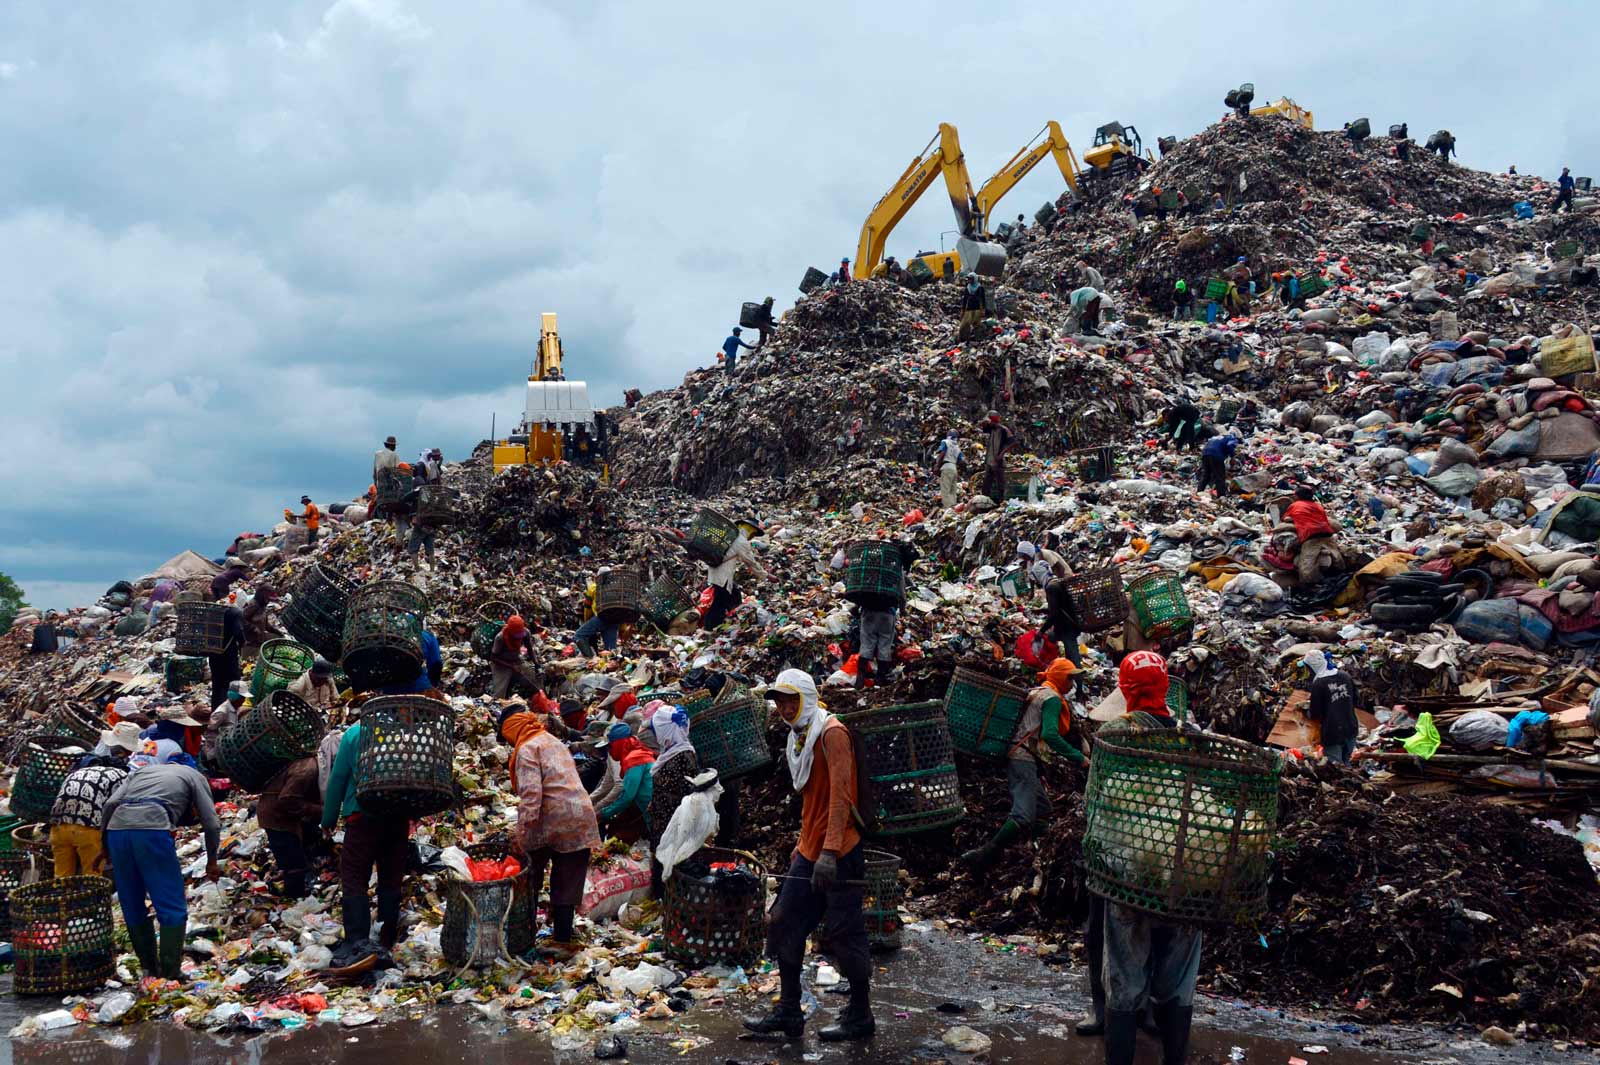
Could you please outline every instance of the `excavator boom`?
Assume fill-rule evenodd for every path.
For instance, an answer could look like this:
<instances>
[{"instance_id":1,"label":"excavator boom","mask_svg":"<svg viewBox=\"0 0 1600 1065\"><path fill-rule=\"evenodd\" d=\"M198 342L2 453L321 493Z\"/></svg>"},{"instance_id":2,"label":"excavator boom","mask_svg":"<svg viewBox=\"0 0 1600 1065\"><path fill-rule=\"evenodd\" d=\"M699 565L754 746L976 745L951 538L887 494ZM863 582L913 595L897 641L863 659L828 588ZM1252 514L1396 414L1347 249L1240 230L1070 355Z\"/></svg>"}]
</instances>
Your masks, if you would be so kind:
<instances>
[{"instance_id":1,"label":"excavator boom","mask_svg":"<svg viewBox=\"0 0 1600 1065\"><path fill-rule=\"evenodd\" d=\"M997 203L1047 155L1053 154L1064 178L1074 194L1078 194L1077 175L1081 169L1071 147L1057 122L1052 120L979 188L976 198L982 225L986 232L990 229Z\"/></svg>"},{"instance_id":2,"label":"excavator boom","mask_svg":"<svg viewBox=\"0 0 1600 1065\"><path fill-rule=\"evenodd\" d=\"M975 198L955 126L941 122L937 135L910 164L891 188L873 207L862 228L854 272L857 277L869 277L884 255L889 234L928 188L942 175L962 236L973 236L974 226L972 208Z\"/></svg>"}]
</instances>

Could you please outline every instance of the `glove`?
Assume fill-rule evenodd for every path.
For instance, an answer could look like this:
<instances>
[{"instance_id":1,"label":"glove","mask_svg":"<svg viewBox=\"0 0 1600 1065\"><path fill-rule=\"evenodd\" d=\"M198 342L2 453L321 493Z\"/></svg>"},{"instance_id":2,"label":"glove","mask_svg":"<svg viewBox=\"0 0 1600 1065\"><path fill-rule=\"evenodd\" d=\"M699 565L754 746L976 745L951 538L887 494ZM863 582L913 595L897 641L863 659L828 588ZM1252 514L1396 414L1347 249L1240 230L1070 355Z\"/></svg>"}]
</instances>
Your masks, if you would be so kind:
<instances>
[{"instance_id":1,"label":"glove","mask_svg":"<svg viewBox=\"0 0 1600 1065\"><path fill-rule=\"evenodd\" d=\"M838 872L838 862L837 855L829 851L824 851L814 865L812 884L815 891L828 892L837 882Z\"/></svg>"}]
</instances>

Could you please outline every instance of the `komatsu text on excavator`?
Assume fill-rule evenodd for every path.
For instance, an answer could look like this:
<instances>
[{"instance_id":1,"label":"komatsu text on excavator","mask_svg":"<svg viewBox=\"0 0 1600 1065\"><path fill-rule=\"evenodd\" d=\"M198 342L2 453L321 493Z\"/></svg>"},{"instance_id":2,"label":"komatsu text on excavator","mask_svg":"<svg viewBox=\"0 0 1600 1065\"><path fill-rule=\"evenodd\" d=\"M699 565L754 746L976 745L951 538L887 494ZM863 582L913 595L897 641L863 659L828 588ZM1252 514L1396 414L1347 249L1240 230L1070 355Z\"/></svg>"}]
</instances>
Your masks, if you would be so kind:
<instances>
[{"instance_id":1,"label":"komatsu text on excavator","mask_svg":"<svg viewBox=\"0 0 1600 1065\"><path fill-rule=\"evenodd\" d=\"M527 380L525 409L522 421L515 432L494 444L494 467L497 472L509 466L556 463L564 459L586 465L604 462L607 436L604 415L591 407L586 382L566 380L562 368L563 351L554 311L541 314L541 329L537 357Z\"/></svg>"}]
</instances>

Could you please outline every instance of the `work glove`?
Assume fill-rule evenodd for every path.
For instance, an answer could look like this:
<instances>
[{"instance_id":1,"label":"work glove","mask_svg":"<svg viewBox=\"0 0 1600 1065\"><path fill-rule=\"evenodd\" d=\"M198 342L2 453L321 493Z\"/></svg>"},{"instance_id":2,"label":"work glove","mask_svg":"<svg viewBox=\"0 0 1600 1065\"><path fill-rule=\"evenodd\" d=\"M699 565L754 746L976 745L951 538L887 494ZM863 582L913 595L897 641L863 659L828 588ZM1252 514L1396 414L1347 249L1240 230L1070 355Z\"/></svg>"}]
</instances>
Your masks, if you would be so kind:
<instances>
[{"instance_id":1,"label":"work glove","mask_svg":"<svg viewBox=\"0 0 1600 1065\"><path fill-rule=\"evenodd\" d=\"M836 884L838 875L838 859L836 854L830 851L823 851L814 865L812 880L813 888L820 892L827 892Z\"/></svg>"}]
</instances>

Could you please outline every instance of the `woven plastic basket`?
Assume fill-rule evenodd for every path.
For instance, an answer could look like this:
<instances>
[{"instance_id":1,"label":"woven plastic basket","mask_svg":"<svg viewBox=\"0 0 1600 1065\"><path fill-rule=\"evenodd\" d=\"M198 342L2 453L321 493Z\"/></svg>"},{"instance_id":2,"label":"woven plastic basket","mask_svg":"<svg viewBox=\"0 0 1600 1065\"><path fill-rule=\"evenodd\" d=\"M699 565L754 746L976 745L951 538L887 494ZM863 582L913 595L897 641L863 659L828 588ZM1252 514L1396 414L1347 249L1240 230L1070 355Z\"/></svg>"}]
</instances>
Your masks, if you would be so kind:
<instances>
[{"instance_id":1,"label":"woven plastic basket","mask_svg":"<svg viewBox=\"0 0 1600 1065\"><path fill-rule=\"evenodd\" d=\"M1083 572L1067 578L1067 584L1076 606L1083 632L1100 632L1126 621L1128 604L1120 570L1116 565Z\"/></svg>"},{"instance_id":2,"label":"woven plastic basket","mask_svg":"<svg viewBox=\"0 0 1600 1065\"><path fill-rule=\"evenodd\" d=\"M1027 690L964 667L956 667L944 700L945 713L954 749L968 755L990 758L1004 758L1009 750L1016 725L1022 716L1028 696Z\"/></svg>"},{"instance_id":3,"label":"woven plastic basket","mask_svg":"<svg viewBox=\"0 0 1600 1065\"><path fill-rule=\"evenodd\" d=\"M422 487L418 493L416 517L417 521L427 526L436 527L450 524L460 512L462 497L458 491L438 483L429 483Z\"/></svg>"},{"instance_id":4,"label":"woven plastic basket","mask_svg":"<svg viewBox=\"0 0 1600 1065\"><path fill-rule=\"evenodd\" d=\"M396 466L377 471L374 479L375 499L379 514L383 512L386 508L399 500L409 488L411 478L401 475Z\"/></svg>"},{"instance_id":5,"label":"woven plastic basket","mask_svg":"<svg viewBox=\"0 0 1600 1065\"><path fill-rule=\"evenodd\" d=\"M179 602L175 606L176 626L174 649L179 655L200 656L222 654L226 647L225 626L227 605L220 603Z\"/></svg>"},{"instance_id":6,"label":"woven plastic basket","mask_svg":"<svg viewBox=\"0 0 1600 1065\"><path fill-rule=\"evenodd\" d=\"M608 623L627 624L637 621L642 611L642 575L635 569L623 567L614 567L596 577L596 605L599 616Z\"/></svg>"},{"instance_id":7,"label":"woven plastic basket","mask_svg":"<svg viewBox=\"0 0 1600 1065\"><path fill-rule=\"evenodd\" d=\"M331 661L338 661L342 652L343 630L349 597L358 587L356 583L323 565L316 564L303 571L295 584L281 618L286 630L297 640Z\"/></svg>"},{"instance_id":8,"label":"woven plastic basket","mask_svg":"<svg viewBox=\"0 0 1600 1065\"><path fill-rule=\"evenodd\" d=\"M54 864L53 849L50 839L50 825L45 823L16 824L9 833L12 852L20 854L31 863L34 873L30 879L36 881L52 879L54 875Z\"/></svg>"},{"instance_id":9,"label":"woven plastic basket","mask_svg":"<svg viewBox=\"0 0 1600 1065\"><path fill-rule=\"evenodd\" d=\"M447 964L458 968L469 964L479 968L493 965L503 954L518 956L529 950L534 943L535 931L525 871L515 877L494 881L449 881L445 893L445 912L440 935L441 951ZM468 846L465 850L471 859L499 861L508 856L506 844L490 842Z\"/></svg>"},{"instance_id":10,"label":"woven plastic basket","mask_svg":"<svg viewBox=\"0 0 1600 1065\"><path fill-rule=\"evenodd\" d=\"M897 546L890 541L856 541L846 547L845 598L868 609L886 609L903 603L905 597L903 568L901 554Z\"/></svg>"},{"instance_id":11,"label":"woven plastic basket","mask_svg":"<svg viewBox=\"0 0 1600 1065\"><path fill-rule=\"evenodd\" d=\"M873 951L891 951L899 949L902 944L902 931L903 923L899 909L904 894L899 877L901 858L886 851L869 849L865 852L866 884L863 907L869 945Z\"/></svg>"},{"instance_id":12,"label":"woven plastic basket","mask_svg":"<svg viewBox=\"0 0 1600 1065\"><path fill-rule=\"evenodd\" d=\"M208 664L206 658L173 655L167 658L163 667L163 677L166 690L170 693L179 693L191 685L204 682L207 678Z\"/></svg>"},{"instance_id":13,"label":"woven plastic basket","mask_svg":"<svg viewBox=\"0 0 1600 1065\"><path fill-rule=\"evenodd\" d=\"M1279 756L1239 740L1171 728L1103 730L1096 735L1087 788L1084 852L1088 889L1106 899L1169 920L1190 923L1247 921L1265 910L1270 869L1270 850L1277 819Z\"/></svg>"},{"instance_id":14,"label":"woven plastic basket","mask_svg":"<svg viewBox=\"0 0 1600 1065\"><path fill-rule=\"evenodd\" d=\"M9 941L11 922L9 901L11 894L21 886L31 867L30 855L19 851L12 850L0 854L0 941Z\"/></svg>"},{"instance_id":15,"label":"woven plastic basket","mask_svg":"<svg viewBox=\"0 0 1600 1065\"><path fill-rule=\"evenodd\" d=\"M93 716L91 712L77 704L63 703L54 708L42 721L39 732L46 734L73 736L92 747L98 743L104 724Z\"/></svg>"},{"instance_id":16,"label":"woven plastic basket","mask_svg":"<svg viewBox=\"0 0 1600 1065\"><path fill-rule=\"evenodd\" d=\"M1169 711L1176 720L1181 722L1189 720L1191 705L1191 694L1188 684L1179 677L1170 677L1165 702Z\"/></svg>"},{"instance_id":17,"label":"woven plastic basket","mask_svg":"<svg viewBox=\"0 0 1600 1065\"><path fill-rule=\"evenodd\" d=\"M682 584L671 573L662 573L656 577L644 591L641 597L642 615L659 629L666 630L678 616L694 607L694 601Z\"/></svg>"},{"instance_id":18,"label":"woven plastic basket","mask_svg":"<svg viewBox=\"0 0 1600 1065\"><path fill-rule=\"evenodd\" d=\"M709 706L702 699L693 703L694 709L685 708L690 717L690 737L702 768L715 768L722 780L730 780L771 765L772 756L767 739L767 714L765 700L729 682Z\"/></svg>"},{"instance_id":19,"label":"woven plastic basket","mask_svg":"<svg viewBox=\"0 0 1600 1065\"><path fill-rule=\"evenodd\" d=\"M364 691L415 680L424 665L421 636L429 605L427 596L413 585L397 581L380 581L365 585L350 596L345 618L342 666L357 690Z\"/></svg>"},{"instance_id":20,"label":"woven plastic basket","mask_svg":"<svg viewBox=\"0 0 1600 1065\"><path fill-rule=\"evenodd\" d=\"M856 766L858 776L868 779L871 799L869 807L861 811L873 834L884 836L904 835L944 828L959 822L965 812L959 789L952 742L941 702L932 701L856 712L840 718L856 736L866 764Z\"/></svg>"},{"instance_id":21,"label":"woven plastic basket","mask_svg":"<svg viewBox=\"0 0 1600 1065\"><path fill-rule=\"evenodd\" d=\"M702 508L692 525L685 549L690 556L713 566L720 564L729 549L737 538L739 530L735 522L719 512L709 508Z\"/></svg>"},{"instance_id":22,"label":"woven plastic basket","mask_svg":"<svg viewBox=\"0 0 1600 1065\"><path fill-rule=\"evenodd\" d=\"M1133 605L1135 617L1141 632L1147 639L1162 640L1187 633L1193 624L1193 615L1182 586L1182 578L1159 568L1151 568L1129 582L1127 591Z\"/></svg>"},{"instance_id":23,"label":"woven plastic basket","mask_svg":"<svg viewBox=\"0 0 1600 1065\"><path fill-rule=\"evenodd\" d=\"M438 813L450 807L454 800L452 765L454 718L449 704L416 694L378 697L364 704L360 727L360 742L356 773L356 798L361 807L374 813L417 818Z\"/></svg>"},{"instance_id":24,"label":"woven plastic basket","mask_svg":"<svg viewBox=\"0 0 1600 1065\"><path fill-rule=\"evenodd\" d=\"M329 725L325 713L284 689L270 692L261 703L255 705L235 724L220 736L217 749L218 759L234 783L249 792L259 792L279 772L291 762L315 753Z\"/></svg>"},{"instance_id":25,"label":"woven plastic basket","mask_svg":"<svg viewBox=\"0 0 1600 1065\"><path fill-rule=\"evenodd\" d=\"M1103 482L1113 478L1115 467L1114 451L1110 445L1104 445L1089 450L1079 461L1079 475L1082 480L1089 483Z\"/></svg>"},{"instance_id":26,"label":"woven plastic basket","mask_svg":"<svg viewBox=\"0 0 1600 1065\"><path fill-rule=\"evenodd\" d=\"M65 734L41 734L30 738L24 745L22 761L13 781L10 799L11 812L27 822L47 822L63 781L76 765L93 748L77 736Z\"/></svg>"},{"instance_id":27,"label":"woven plastic basket","mask_svg":"<svg viewBox=\"0 0 1600 1065\"><path fill-rule=\"evenodd\" d=\"M274 639L262 644L254 666L251 681L252 702L259 703L271 692L285 688L312 667L316 656L313 649L292 640Z\"/></svg>"},{"instance_id":28,"label":"woven plastic basket","mask_svg":"<svg viewBox=\"0 0 1600 1065\"><path fill-rule=\"evenodd\" d=\"M14 991L20 995L61 995L90 991L103 985L111 977L115 955L111 902L112 882L104 877L88 875L48 881L16 888L10 898L12 944L15 955Z\"/></svg>"},{"instance_id":29,"label":"woven plastic basket","mask_svg":"<svg viewBox=\"0 0 1600 1065\"><path fill-rule=\"evenodd\" d=\"M749 966L761 958L765 941L766 885L764 869L752 855L708 846L675 867L673 875L665 881L662 926L668 957L694 967L714 965ZM712 871L711 864L733 863L738 869L730 871Z\"/></svg>"}]
</instances>

